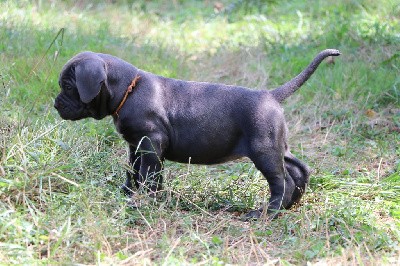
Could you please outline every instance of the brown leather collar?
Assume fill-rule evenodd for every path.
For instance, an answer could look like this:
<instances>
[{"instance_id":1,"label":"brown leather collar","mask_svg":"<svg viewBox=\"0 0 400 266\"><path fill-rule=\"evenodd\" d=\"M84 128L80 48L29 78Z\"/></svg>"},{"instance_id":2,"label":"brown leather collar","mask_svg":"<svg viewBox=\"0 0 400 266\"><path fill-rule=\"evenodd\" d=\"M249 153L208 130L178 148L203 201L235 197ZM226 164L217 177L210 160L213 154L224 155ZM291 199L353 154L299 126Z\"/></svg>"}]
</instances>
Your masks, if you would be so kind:
<instances>
[{"instance_id":1,"label":"brown leather collar","mask_svg":"<svg viewBox=\"0 0 400 266\"><path fill-rule=\"evenodd\" d=\"M127 99L128 95L132 92L134 87L136 86L136 82L139 80L140 76L138 75L136 75L134 79L133 79L131 83L128 87L126 91L122 100L116 110L114 111L113 116L119 116L118 113L123 106Z\"/></svg>"}]
</instances>

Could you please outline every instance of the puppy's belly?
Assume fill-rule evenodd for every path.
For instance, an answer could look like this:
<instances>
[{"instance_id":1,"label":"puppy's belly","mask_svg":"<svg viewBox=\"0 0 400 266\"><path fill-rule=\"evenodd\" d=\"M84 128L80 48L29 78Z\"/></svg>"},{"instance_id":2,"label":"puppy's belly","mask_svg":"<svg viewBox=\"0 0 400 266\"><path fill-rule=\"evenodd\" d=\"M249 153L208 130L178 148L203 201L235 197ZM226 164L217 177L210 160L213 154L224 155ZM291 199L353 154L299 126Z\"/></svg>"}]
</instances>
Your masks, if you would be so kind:
<instances>
[{"instance_id":1,"label":"puppy's belly","mask_svg":"<svg viewBox=\"0 0 400 266\"><path fill-rule=\"evenodd\" d=\"M232 143L213 143L205 145L200 142L193 141L193 143L189 143L189 145L183 145L181 142L179 145L175 145L167 150L164 157L168 160L182 163L205 164L216 164L225 162L247 156L245 146L241 141L236 142Z\"/></svg>"},{"instance_id":2,"label":"puppy's belly","mask_svg":"<svg viewBox=\"0 0 400 266\"><path fill-rule=\"evenodd\" d=\"M215 164L223 163L229 161L241 158L243 157L243 155L235 154L232 155L223 157L218 157L206 156L208 157L202 156L173 156L175 155L170 156L166 156L167 161L168 160L173 161L181 163L202 164L208 165Z\"/></svg>"}]
</instances>

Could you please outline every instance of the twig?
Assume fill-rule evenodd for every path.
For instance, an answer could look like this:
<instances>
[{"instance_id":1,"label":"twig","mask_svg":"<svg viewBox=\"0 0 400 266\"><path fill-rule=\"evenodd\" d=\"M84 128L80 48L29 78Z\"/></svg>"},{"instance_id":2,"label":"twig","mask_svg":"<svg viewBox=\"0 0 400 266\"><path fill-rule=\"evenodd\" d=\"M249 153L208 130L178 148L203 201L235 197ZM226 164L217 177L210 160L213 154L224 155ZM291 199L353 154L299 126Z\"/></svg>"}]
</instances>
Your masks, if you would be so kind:
<instances>
[{"instance_id":1,"label":"twig","mask_svg":"<svg viewBox=\"0 0 400 266\"><path fill-rule=\"evenodd\" d=\"M191 201L187 198L181 194L180 193L176 193L185 200L187 201L198 209L205 214L211 217L213 217L213 215L205 210L203 209L199 206L193 202Z\"/></svg>"},{"instance_id":2,"label":"twig","mask_svg":"<svg viewBox=\"0 0 400 266\"><path fill-rule=\"evenodd\" d=\"M169 264L167 263L168 259L172 253L175 249L176 247L180 242L181 238L179 237L175 242L173 246L172 246L164 260L164 263L162 264L163 266Z\"/></svg>"},{"instance_id":3,"label":"twig","mask_svg":"<svg viewBox=\"0 0 400 266\"><path fill-rule=\"evenodd\" d=\"M64 34L65 28L61 28L56 35L44 53L41 58L35 65L28 73L27 77L25 78L24 83L26 84L29 79L30 79L31 75L29 74L34 73L35 73L36 70L43 61L45 57L48 53L51 48L56 42L56 41L61 34L61 36L60 49L55 52L54 60L50 70L47 76L46 75L45 83L47 83L47 81L51 74L55 63L57 59L59 54L59 50L61 50L63 44ZM23 128L26 123L29 117L28 115L24 121L23 121L22 126ZM30 111L32 111L33 110L35 106L37 101L33 101L33 103Z\"/></svg>"},{"instance_id":4,"label":"twig","mask_svg":"<svg viewBox=\"0 0 400 266\"><path fill-rule=\"evenodd\" d=\"M51 173L51 175L59 178L67 182L68 183L69 183L76 186L77 187L79 187L79 183L78 185L77 183L66 178L56 173Z\"/></svg>"},{"instance_id":5,"label":"twig","mask_svg":"<svg viewBox=\"0 0 400 266\"><path fill-rule=\"evenodd\" d=\"M38 136L33 139L23 146L23 147L27 147L28 146L32 143L41 138L50 133L57 127L61 124L64 123L65 120L62 120L55 125Z\"/></svg>"},{"instance_id":6,"label":"twig","mask_svg":"<svg viewBox=\"0 0 400 266\"><path fill-rule=\"evenodd\" d=\"M50 44L45 52L42 56L41 58L29 72L24 82L26 83L29 78L31 73L35 73L35 72L38 67L43 61L45 57L48 53L51 48L55 43L59 36L61 35L61 39L60 48L62 48L64 35L65 28L61 28L58 32L57 34ZM54 59L54 63L58 57L59 53L57 50ZM46 79L47 80L48 76Z\"/></svg>"},{"instance_id":7,"label":"twig","mask_svg":"<svg viewBox=\"0 0 400 266\"><path fill-rule=\"evenodd\" d=\"M149 227L150 231L154 231L150 224L144 216L140 211L138 207L137 210L141 217L145 222L148 227Z\"/></svg>"},{"instance_id":8,"label":"twig","mask_svg":"<svg viewBox=\"0 0 400 266\"><path fill-rule=\"evenodd\" d=\"M377 180L375 181L379 182L380 178L380 173L382 164L383 158L380 158L379 166L378 167Z\"/></svg>"}]
</instances>

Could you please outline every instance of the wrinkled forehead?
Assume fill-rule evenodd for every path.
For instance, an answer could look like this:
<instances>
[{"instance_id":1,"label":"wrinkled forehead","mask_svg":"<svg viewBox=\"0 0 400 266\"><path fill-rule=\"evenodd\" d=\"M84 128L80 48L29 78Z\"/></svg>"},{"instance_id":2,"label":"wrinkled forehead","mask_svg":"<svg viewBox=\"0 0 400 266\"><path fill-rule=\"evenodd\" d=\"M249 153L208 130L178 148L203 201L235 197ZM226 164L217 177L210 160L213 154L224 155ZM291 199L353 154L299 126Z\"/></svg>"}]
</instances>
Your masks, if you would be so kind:
<instances>
[{"instance_id":1,"label":"wrinkled forehead","mask_svg":"<svg viewBox=\"0 0 400 266\"><path fill-rule=\"evenodd\" d=\"M67 80L71 80L74 76L74 72L73 63L71 62L67 62L69 63L65 64L60 73L58 81L60 87L62 87L63 82L64 82Z\"/></svg>"},{"instance_id":2,"label":"wrinkled forehead","mask_svg":"<svg viewBox=\"0 0 400 266\"><path fill-rule=\"evenodd\" d=\"M79 62L85 59L89 59L89 57L91 55L86 52L82 53L80 53L73 57L69 60L67 62L62 68L61 72L60 73L58 82L60 87L62 87L63 82L66 81L71 80L75 78L75 72L74 74L76 64L79 64Z\"/></svg>"},{"instance_id":3,"label":"wrinkled forehead","mask_svg":"<svg viewBox=\"0 0 400 266\"><path fill-rule=\"evenodd\" d=\"M66 75L68 75L71 74L69 73L74 71L74 66L78 64L79 64L80 61L85 60L89 60L96 57L96 54L92 52L81 52L73 57L69 60L67 62L63 67L60 73L59 80L61 80Z\"/></svg>"}]
</instances>

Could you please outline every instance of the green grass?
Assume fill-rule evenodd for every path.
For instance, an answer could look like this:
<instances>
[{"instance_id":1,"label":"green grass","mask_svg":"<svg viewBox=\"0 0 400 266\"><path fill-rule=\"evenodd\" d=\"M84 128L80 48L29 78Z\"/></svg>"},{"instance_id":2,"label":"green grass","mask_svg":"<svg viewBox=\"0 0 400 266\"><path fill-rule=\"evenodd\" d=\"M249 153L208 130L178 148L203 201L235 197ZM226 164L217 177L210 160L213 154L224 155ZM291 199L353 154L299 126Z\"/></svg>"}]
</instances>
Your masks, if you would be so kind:
<instances>
[{"instance_id":1,"label":"green grass","mask_svg":"<svg viewBox=\"0 0 400 266\"><path fill-rule=\"evenodd\" d=\"M373 1L369 0L337 1L245 1L215 16L212 1L167 1L159 0L92 4L88 1L53 1L4 1L0 2L0 199L0 264L197 264L255 264L302 265L306 263L388 265L398 263L400 252L400 105L399 80L400 6L396 1ZM206 167L167 162L165 172L166 181L163 199L154 203L142 195L143 206L138 210L131 210L119 189L127 167L127 146L116 132L110 119L72 122L62 121L52 106L58 91L58 74L63 64L76 53L86 50L108 53L118 56L145 70L169 77L241 85L257 89L273 88L290 79L305 67L317 52L326 48L338 48L343 54L332 64L323 63L309 81L284 104L289 128L292 151L313 168L309 189L300 206L284 212L279 219L273 221L241 222L238 216L269 198L267 183L251 162L245 159L225 164ZM237 1L222 1L226 7ZM56 35L65 27L64 35Z\"/></svg>"}]
</instances>

